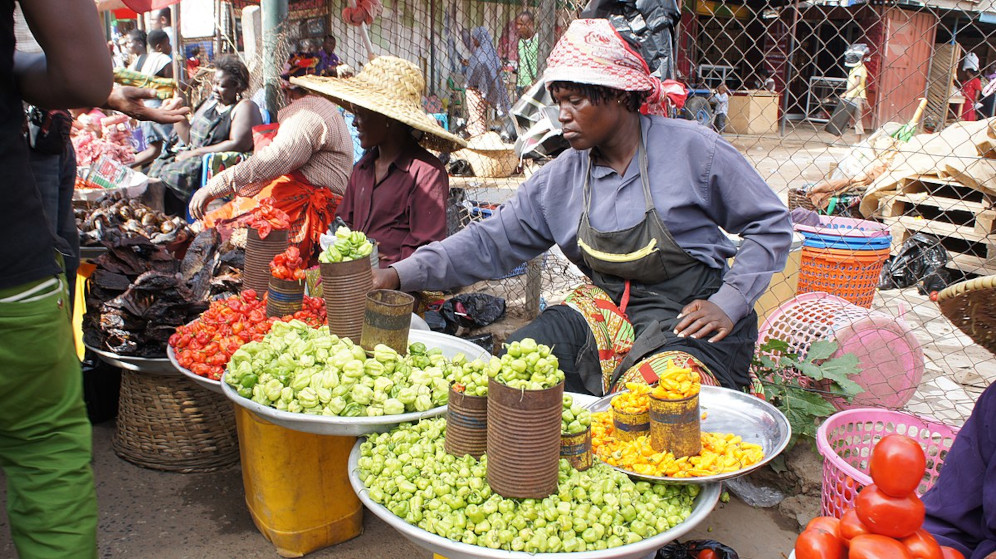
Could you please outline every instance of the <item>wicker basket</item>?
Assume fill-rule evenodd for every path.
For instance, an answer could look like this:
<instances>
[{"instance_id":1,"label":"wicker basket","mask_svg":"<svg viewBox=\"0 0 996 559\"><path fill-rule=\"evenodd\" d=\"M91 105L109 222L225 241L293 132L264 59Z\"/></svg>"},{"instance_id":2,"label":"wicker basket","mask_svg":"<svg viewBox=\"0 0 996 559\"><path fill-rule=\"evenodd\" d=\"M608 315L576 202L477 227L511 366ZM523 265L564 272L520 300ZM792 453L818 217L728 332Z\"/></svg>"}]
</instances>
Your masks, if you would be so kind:
<instances>
[{"instance_id":1,"label":"wicker basket","mask_svg":"<svg viewBox=\"0 0 996 559\"><path fill-rule=\"evenodd\" d=\"M201 388L180 376L156 375L122 370L119 410L116 431L112 441L115 452L122 458L137 465L154 469L186 473L213 471L237 463L239 456L236 427L232 405L224 396Z\"/></svg>"},{"instance_id":2,"label":"wicker basket","mask_svg":"<svg viewBox=\"0 0 996 559\"><path fill-rule=\"evenodd\" d=\"M469 139L467 148L458 151L451 155L455 158L467 160L477 177L496 178L503 178L511 176L519 165L519 158L515 153L513 145L503 143L499 135L493 132L488 133Z\"/></svg>"},{"instance_id":3,"label":"wicker basket","mask_svg":"<svg viewBox=\"0 0 996 559\"><path fill-rule=\"evenodd\" d=\"M788 190L787 199L787 203L789 211L799 208L803 208L814 212L819 211L806 195L806 192L800 188L793 188Z\"/></svg>"}]
</instances>

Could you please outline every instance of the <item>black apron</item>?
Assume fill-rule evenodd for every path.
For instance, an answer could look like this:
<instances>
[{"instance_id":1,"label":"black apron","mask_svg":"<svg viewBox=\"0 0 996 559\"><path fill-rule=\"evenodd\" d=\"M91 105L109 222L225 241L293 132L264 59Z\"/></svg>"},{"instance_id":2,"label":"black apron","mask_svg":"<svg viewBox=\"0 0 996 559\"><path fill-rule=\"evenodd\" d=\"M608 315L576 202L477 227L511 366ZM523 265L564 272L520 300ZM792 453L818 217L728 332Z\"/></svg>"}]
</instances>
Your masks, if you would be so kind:
<instances>
[{"instance_id":1,"label":"black apron","mask_svg":"<svg viewBox=\"0 0 996 559\"><path fill-rule=\"evenodd\" d=\"M678 337L673 332L682 308L696 299L707 299L722 286L723 270L712 268L688 254L675 241L655 209L651 194L646 149L641 131L638 153L641 179L645 202L645 216L641 222L624 230L605 232L594 229L589 223L591 160L589 156L584 185L584 208L580 219L578 241L583 260L590 269L592 282L608 294L633 325L636 337L633 347L613 374L609 384L611 389L626 370L647 356L670 350L684 351L701 360L724 387L739 388L748 385L748 368L757 337L757 317L753 310L736 324L729 335L717 342ZM578 371L586 388L597 394L602 390L602 373L598 368L589 366Z\"/></svg>"}]
</instances>

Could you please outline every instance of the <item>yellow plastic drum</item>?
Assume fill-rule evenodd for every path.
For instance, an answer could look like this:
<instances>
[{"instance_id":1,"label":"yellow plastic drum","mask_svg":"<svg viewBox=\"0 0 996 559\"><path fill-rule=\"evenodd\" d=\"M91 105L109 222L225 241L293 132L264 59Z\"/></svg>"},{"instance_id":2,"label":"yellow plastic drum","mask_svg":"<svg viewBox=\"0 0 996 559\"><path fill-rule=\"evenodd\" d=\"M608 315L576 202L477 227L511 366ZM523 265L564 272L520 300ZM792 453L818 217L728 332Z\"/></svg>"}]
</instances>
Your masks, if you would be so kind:
<instances>
[{"instance_id":1,"label":"yellow plastic drum","mask_svg":"<svg viewBox=\"0 0 996 559\"><path fill-rule=\"evenodd\" d=\"M348 457L356 439L352 437L317 435L290 430L270 423L240 406L235 406L246 502L255 525L266 538L272 542L282 557L297 557L351 539L361 534L363 509L348 480L347 465Z\"/></svg>"}]
</instances>

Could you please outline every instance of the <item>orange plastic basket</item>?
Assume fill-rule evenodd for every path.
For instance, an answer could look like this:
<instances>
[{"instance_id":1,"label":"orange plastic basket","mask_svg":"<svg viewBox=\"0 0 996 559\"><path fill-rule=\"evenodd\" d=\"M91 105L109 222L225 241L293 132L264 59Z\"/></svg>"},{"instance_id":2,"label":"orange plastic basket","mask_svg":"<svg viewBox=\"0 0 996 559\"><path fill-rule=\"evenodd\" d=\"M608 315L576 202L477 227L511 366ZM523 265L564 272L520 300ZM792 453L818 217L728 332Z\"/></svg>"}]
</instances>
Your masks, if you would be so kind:
<instances>
[{"instance_id":1,"label":"orange plastic basket","mask_svg":"<svg viewBox=\"0 0 996 559\"><path fill-rule=\"evenodd\" d=\"M865 308L870 308L884 262L889 257L890 249L870 250L846 250L803 246L802 251L797 293L824 292L835 295Z\"/></svg>"}]
</instances>

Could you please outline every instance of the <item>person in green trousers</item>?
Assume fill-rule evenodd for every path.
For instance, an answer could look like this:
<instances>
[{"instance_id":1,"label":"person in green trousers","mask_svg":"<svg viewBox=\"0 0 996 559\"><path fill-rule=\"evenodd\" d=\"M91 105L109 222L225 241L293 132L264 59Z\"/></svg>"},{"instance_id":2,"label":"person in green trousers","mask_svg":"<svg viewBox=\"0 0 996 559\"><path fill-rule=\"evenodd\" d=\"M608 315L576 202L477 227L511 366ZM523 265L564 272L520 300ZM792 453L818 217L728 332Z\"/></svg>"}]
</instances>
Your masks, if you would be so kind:
<instances>
[{"instance_id":1,"label":"person in green trousers","mask_svg":"<svg viewBox=\"0 0 996 559\"><path fill-rule=\"evenodd\" d=\"M92 434L83 400L80 365L75 352L69 314L69 294L56 247L55 235L46 219L41 198L30 168L28 148L22 129L24 118L22 100L50 109L104 105L112 88L111 63L93 0L19 0L20 7L43 53L15 53L13 0L0 0L0 178L0 193L5 201L0 207L0 395L0 463L7 480L7 512L15 548L21 559L96 559L97 504L91 463Z\"/></svg>"}]
</instances>

